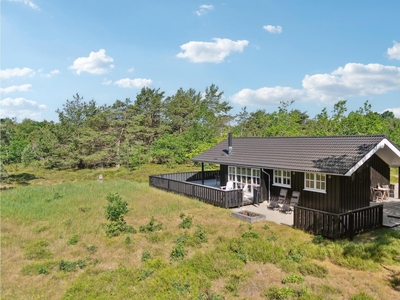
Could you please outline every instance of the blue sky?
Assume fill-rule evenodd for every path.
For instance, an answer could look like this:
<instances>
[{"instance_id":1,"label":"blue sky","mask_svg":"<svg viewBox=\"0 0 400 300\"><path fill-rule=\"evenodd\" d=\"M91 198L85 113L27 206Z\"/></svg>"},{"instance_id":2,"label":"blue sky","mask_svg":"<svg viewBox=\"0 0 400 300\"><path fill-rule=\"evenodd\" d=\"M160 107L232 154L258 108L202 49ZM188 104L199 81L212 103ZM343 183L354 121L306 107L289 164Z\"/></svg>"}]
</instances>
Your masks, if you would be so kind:
<instances>
[{"instance_id":1,"label":"blue sky","mask_svg":"<svg viewBox=\"0 0 400 300\"><path fill-rule=\"evenodd\" d=\"M25 118L59 121L55 111L77 92L87 101L93 99L100 105L113 103L117 100L134 99L142 87L159 88L167 96L172 95L180 88L202 91L213 83L224 93L224 99L234 107L231 113L236 114L246 105L248 112L263 108L268 112L276 111L281 101L295 101L291 108L307 112L312 118L326 106L329 113L333 110L333 104L346 99L348 110L356 110L368 100L376 112L391 110L400 118L400 0L387 0L383 2L361 0L318 1L314 0L298 1L228 1L222 2L141 0L121 1L67 0L63 1L33 0L1 0L1 117L17 117L18 122Z\"/></svg>"}]
</instances>

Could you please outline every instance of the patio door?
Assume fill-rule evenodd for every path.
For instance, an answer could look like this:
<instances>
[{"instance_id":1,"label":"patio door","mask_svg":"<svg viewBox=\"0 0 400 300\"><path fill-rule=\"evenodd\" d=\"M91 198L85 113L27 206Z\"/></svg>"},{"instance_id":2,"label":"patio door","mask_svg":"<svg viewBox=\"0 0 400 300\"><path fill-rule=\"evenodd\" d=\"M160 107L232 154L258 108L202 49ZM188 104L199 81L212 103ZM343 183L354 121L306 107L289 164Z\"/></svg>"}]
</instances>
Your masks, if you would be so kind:
<instances>
[{"instance_id":1,"label":"patio door","mask_svg":"<svg viewBox=\"0 0 400 300\"><path fill-rule=\"evenodd\" d=\"M247 183L248 187L246 192L253 194L254 187L256 187L260 186L260 169L255 168L237 167L233 166L229 166L228 169L228 180L233 182L234 184L234 188L243 188Z\"/></svg>"}]
</instances>

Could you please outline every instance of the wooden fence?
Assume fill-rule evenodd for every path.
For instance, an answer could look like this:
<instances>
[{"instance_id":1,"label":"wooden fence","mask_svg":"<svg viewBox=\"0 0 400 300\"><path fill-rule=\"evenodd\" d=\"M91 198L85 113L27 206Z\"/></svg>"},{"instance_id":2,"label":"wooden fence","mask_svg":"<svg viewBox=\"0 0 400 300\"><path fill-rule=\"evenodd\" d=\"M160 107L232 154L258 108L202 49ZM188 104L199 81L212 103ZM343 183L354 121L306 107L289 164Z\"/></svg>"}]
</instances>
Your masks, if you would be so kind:
<instances>
[{"instance_id":1,"label":"wooden fence","mask_svg":"<svg viewBox=\"0 0 400 300\"><path fill-rule=\"evenodd\" d=\"M383 204L381 204L354 210L349 212L338 214L331 213L298 206L294 206L294 227L317 235L321 235L325 237L336 239L347 237L351 239L353 236L361 232L381 227L383 223Z\"/></svg>"},{"instance_id":2,"label":"wooden fence","mask_svg":"<svg viewBox=\"0 0 400 300\"><path fill-rule=\"evenodd\" d=\"M229 191L190 182L196 180L201 180L202 178L201 172L187 172L185 173L166 174L158 175L154 175L149 177L150 186L194 198L213 205L225 208L229 208L242 206L243 202L242 189L234 190L227 190ZM215 174L219 174L219 171L206 171L204 175L204 179L213 179Z\"/></svg>"}]
</instances>

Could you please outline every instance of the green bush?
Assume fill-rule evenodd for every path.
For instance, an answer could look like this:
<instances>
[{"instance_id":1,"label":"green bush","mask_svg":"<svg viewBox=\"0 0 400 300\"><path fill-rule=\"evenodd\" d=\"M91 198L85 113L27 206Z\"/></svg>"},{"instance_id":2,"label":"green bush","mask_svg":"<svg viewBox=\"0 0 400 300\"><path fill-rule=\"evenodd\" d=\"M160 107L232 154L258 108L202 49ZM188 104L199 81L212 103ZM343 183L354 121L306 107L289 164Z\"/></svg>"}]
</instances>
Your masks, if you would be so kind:
<instances>
[{"instance_id":1,"label":"green bush","mask_svg":"<svg viewBox=\"0 0 400 300\"><path fill-rule=\"evenodd\" d=\"M162 228L162 223L156 224L155 225L155 220L153 216L152 216L148 224L140 226L139 231L143 233L149 233L161 230Z\"/></svg>"},{"instance_id":2,"label":"green bush","mask_svg":"<svg viewBox=\"0 0 400 300\"><path fill-rule=\"evenodd\" d=\"M208 291L206 291L202 293L198 296L197 300L224 300L225 298L225 297L217 293L213 293L213 292L206 290Z\"/></svg>"},{"instance_id":3,"label":"green bush","mask_svg":"<svg viewBox=\"0 0 400 300\"><path fill-rule=\"evenodd\" d=\"M127 206L129 206L127 202L122 200L120 196L116 193L109 193L106 198L109 204L105 207L106 213L106 217L109 221L106 225L106 235L109 237L113 237L118 236L122 233L136 233L136 230L131 226L127 225L124 219L124 215L129 211Z\"/></svg>"},{"instance_id":4,"label":"green bush","mask_svg":"<svg viewBox=\"0 0 400 300\"><path fill-rule=\"evenodd\" d=\"M141 261L144 262L152 258L149 250L143 250L141 258Z\"/></svg>"},{"instance_id":5,"label":"green bush","mask_svg":"<svg viewBox=\"0 0 400 300\"><path fill-rule=\"evenodd\" d=\"M182 212L180 216L180 217L182 220L180 224L179 223L179 228L188 229L190 229L192 226L193 220L193 216L189 216L185 217L185 216Z\"/></svg>"},{"instance_id":6,"label":"green bush","mask_svg":"<svg viewBox=\"0 0 400 300\"><path fill-rule=\"evenodd\" d=\"M170 255L170 259L173 261L176 261L181 260L187 255L187 251L182 243L177 243L177 244L172 250Z\"/></svg>"},{"instance_id":7,"label":"green bush","mask_svg":"<svg viewBox=\"0 0 400 300\"><path fill-rule=\"evenodd\" d=\"M61 260L59 264L59 269L62 271L67 272L76 271L76 267L78 267L81 269L82 269L87 266L85 261L80 259L80 260L74 262Z\"/></svg>"},{"instance_id":8,"label":"green bush","mask_svg":"<svg viewBox=\"0 0 400 300\"><path fill-rule=\"evenodd\" d=\"M285 287L279 288L275 286L272 286L263 292L263 295L267 297L268 299L273 300L282 300L289 299L294 295L294 291L289 287Z\"/></svg>"},{"instance_id":9,"label":"green bush","mask_svg":"<svg viewBox=\"0 0 400 300\"><path fill-rule=\"evenodd\" d=\"M296 274L291 274L291 275L283 279L282 282L283 284L290 283L300 283L304 282L304 278L303 277Z\"/></svg>"}]
</instances>

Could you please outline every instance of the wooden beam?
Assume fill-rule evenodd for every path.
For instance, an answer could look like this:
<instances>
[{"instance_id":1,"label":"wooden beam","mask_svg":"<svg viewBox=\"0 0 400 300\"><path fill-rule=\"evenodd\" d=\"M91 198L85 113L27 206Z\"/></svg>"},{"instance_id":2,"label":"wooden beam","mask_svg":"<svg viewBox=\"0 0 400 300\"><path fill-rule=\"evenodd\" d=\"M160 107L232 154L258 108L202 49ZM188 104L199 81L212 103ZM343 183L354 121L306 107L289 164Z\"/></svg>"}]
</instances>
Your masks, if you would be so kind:
<instances>
[{"instance_id":1,"label":"wooden beam","mask_svg":"<svg viewBox=\"0 0 400 300\"><path fill-rule=\"evenodd\" d=\"M202 181L202 185L204 185L204 164L202 161L202 171L201 175Z\"/></svg>"},{"instance_id":2,"label":"wooden beam","mask_svg":"<svg viewBox=\"0 0 400 300\"><path fill-rule=\"evenodd\" d=\"M398 173L398 197L396 197L400 199L400 168L399 166Z\"/></svg>"}]
</instances>

